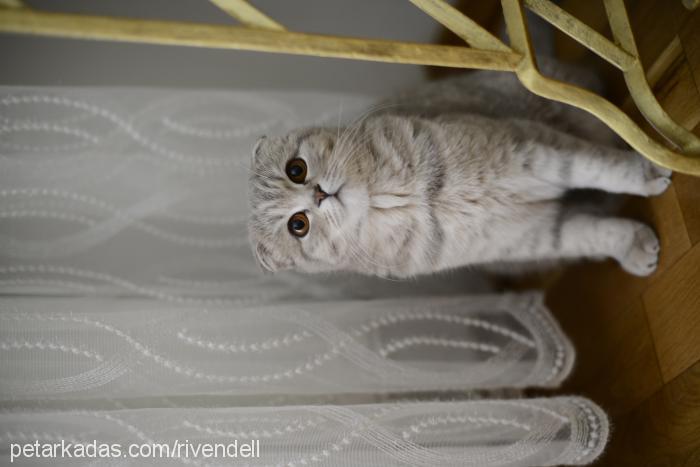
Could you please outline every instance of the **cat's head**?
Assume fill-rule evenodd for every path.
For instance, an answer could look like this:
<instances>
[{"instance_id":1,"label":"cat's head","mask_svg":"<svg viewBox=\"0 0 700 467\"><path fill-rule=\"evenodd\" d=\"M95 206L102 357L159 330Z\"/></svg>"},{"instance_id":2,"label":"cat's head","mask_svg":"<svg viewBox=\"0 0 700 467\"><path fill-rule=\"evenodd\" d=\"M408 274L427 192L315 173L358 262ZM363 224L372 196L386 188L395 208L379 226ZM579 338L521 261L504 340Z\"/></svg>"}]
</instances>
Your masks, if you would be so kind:
<instances>
[{"instance_id":1,"label":"cat's head","mask_svg":"<svg viewBox=\"0 0 700 467\"><path fill-rule=\"evenodd\" d=\"M294 131L282 137L263 137L255 145L249 183L249 198L251 209L249 236L255 257L264 270L272 272L287 269L315 272L342 269L352 243L350 236L356 236L368 209L368 196L365 176L357 163L358 156L340 148L337 130L314 128Z\"/></svg>"}]
</instances>

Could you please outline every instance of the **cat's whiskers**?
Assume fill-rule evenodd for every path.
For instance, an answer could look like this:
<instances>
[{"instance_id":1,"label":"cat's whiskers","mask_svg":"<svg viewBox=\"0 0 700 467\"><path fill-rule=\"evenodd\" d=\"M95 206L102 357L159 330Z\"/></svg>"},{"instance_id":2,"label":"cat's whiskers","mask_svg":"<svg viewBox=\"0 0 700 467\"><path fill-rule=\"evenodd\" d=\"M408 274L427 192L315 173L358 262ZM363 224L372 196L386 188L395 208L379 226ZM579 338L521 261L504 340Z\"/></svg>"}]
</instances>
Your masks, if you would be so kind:
<instances>
[{"instance_id":1,"label":"cat's whiskers","mask_svg":"<svg viewBox=\"0 0 700 467\"><path fill-rule=\"evenodd\" d=\"M371 150L367 146L367 142L371 141L374 136L371 132L366 132L359 138L356 136L363 131L367 120L376 113L391 107L398 107L398 105L385 105L383 106L377 106L373 109L365 113L346 129L341 137L342 139L335 147L331 157L332 163L328 170L332 174L336 176L351 163L359 151L366 150L362 153L365 154ZM345 150L347 145L350 150Z\"/></svg>"},{"instance_id":2,"label":"cat's whiskers","mask_svg":"<svg viewBox=\"0 0 700 467\"><path fill-rule=\"evenodd\" d=\"M386 103L373 106L353 121L353 122L346 126L343 132L338 138L331 154L331 158L335 167L331 168L337 171L345 168L354 154L349 153L344 157L340 158L334 157L343 149L346 144L353 144L356 148L358 143L355 139L356 135L361 131L366 121L375 114L392 107L400 107L399 104L390 104ZM368 140L372 135L367 135ZM339 165L342 161L342 166Z\"/></svg>"},{"instance_id":3,"label":"cat's whiskers","mask_svg":"<svg viewBox=\"0 0 700 467\"><path fill-rule=\"evenodd\" d=\"M356 154L362 150L370 136L368 135L359 140L350 140L344 141L341 148L335 156L332 163L327 172L328 173L327 178L334 184L342 185L343 179L341 175L342 171L346 169ZM347 145L349 150L345 150L345 145Z\"/></svg>"},{"instance_id":4,"label":"cat's whiskers","mask_svg":"<svg viewBox=\"0 0 700 467\"><path fill-rule=\"evenodd\" d=\"M327 211L327 220L335 227L344 243L350 250L349 252L352 258L357 260L365 267L368 265L389 270L393 267L401 265L402 264L383 264L374 260L372 255L360 244L347 235L342 228L339 221L331 211ZM400 279L392 277L380 276L382 278L386 280L398 282L402 282L406 279Z\"/></svg>"},{"instance_id":5,"label":"cat's whiskers","mask_svg":"<svg viewBox=\"0 0 700 467\"><path fill-rule=\"evenodd\" d=\"M342 110L342 100L339 105L339 110L338 114L337 127L336 142L339 141L341 133L340 130L341 130Z\"/></svg>"}]
</instances>

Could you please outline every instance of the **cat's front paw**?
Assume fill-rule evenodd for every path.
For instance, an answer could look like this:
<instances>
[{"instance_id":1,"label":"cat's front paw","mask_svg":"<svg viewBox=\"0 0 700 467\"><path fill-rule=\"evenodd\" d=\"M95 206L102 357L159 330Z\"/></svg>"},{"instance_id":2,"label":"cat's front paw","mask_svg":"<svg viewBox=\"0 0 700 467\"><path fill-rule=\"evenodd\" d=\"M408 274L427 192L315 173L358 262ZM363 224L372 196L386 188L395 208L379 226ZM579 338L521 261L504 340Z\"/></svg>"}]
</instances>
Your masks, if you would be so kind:
<instances>
[{"instance_id":1,"label":"cat's front paw","mask_svg":"<svg viewBox=\"0 0 700 467\"><path fill-rule=\"evenodd\" d=\"M645 191L647 196L654 196L662 193L671 185L671 177L672 171L668 169L659 166L648 160L644 159L643 161L645 186Z\"/></svg>"},{"instance_id":2,"label":"cat's front paw","mask_svg":"<svg viewBox=\"0 0 700 467\"><path fill-rule=\"evenodd\" d=\"M634 234L630 245L625 254L620 257L619 261L623 269L632 274L638 276L647 276L653 273L657 268L660 249L660 244L657 236L651 228L644 224L638 223L634 228Z\"/></svg>"}]
</instances>

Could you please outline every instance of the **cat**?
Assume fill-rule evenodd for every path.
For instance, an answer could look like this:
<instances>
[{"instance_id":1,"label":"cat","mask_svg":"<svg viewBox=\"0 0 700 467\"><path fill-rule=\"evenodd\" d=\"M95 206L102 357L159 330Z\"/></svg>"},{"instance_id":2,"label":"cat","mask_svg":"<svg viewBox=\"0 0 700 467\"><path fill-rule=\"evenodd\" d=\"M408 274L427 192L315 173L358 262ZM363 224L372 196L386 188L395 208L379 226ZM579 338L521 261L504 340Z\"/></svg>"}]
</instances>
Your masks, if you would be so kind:
<instances>
[{"instance_id":1,"label":"cat","mask_svg":"<svg viewBox=\"0 0 700 467\"><path fill-rule=\"evenodd\" d=\"M408 278L469 265L613 258L629 273L644 277L656 270L660 246L652 228L632 219L586 213L569 208L561 199L569 190L587 188L645 196L659 195L669 186L671 171L656 166L630 149L625 149L606 126L584 111L530 94L511 73L479 71L422 86L387 101L347 128L303 128L279 137L262 137L254 147L249 187L250 216L249 235L255 257L265 271L294 269L306 272L347 271L392 278ZM591 74L546 59L539 66L551 77L599 91L600 84Z\"/></svg>"}]
</instances>

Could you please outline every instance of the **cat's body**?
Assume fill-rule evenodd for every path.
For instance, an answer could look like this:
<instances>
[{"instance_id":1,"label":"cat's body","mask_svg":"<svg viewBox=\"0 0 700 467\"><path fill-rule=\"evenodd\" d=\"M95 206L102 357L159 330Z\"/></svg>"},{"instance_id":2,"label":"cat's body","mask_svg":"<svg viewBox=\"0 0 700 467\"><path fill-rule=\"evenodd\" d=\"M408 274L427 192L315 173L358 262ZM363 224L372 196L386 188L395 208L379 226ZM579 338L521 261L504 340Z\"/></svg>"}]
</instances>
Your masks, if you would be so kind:
<instances>
[{"instance_id":1,"label":"cat's body","mask_svg":"<svg viewBox=\"0 0 700 467\"><path fill-rule=\"evenodd\" d=\"M307 272L343 270L389 277L409 277L463 266L499 262L525 262L580 258L615 258L628 272L646 276L656 268L659 245L654 232L648 226L632 220L578 213L565 209L560 199L569 188L590 188L648 196L663 192L669 183L669 172L654 166L634 152L614 147L612 133L593 117L568 106L532 96L519 85L511 75L483 72L426 86L390 101L356 125L343 130L317 128L296 131L282 138L263 139L256 147L251 180L251 240L257 258L266 270L295 268ZM587 85L587 76L550 63L550 75Z\"/></svg>"}]
</instances>

